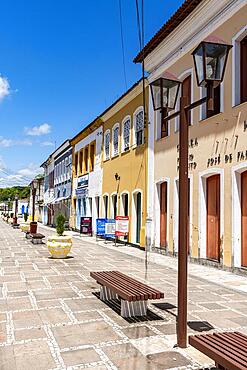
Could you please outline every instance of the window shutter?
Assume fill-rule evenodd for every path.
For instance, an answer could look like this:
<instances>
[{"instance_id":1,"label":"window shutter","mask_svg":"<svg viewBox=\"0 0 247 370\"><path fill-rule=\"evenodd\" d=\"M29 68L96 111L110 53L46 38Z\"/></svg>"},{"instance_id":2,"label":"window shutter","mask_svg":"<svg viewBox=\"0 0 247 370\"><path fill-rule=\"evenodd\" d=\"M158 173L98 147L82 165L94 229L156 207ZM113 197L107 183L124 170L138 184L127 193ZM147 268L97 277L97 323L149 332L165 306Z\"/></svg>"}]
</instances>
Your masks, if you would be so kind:
<instances>
[{"instance_id":1,"label":"window shutter","mask_svg":"<svg viewBox=\"0 0 247 370\"><path fill-rule=\"evenodd\" d=\"M240 86L241 92L240 90L241 99L241 103L247 101L247 35L240 43Z\"/></svg>"}]
</instances>

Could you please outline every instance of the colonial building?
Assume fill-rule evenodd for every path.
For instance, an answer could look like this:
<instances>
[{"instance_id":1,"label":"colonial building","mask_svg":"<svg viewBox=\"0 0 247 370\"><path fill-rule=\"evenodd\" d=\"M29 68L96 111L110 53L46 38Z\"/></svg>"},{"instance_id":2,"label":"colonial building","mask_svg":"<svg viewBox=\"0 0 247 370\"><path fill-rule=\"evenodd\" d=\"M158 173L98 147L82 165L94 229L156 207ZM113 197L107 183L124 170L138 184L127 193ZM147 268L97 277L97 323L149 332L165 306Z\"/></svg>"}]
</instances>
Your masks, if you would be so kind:
<instances>
[{"instance_id":1,"label":"colonial building","mask_svg":"<svg viewBox=\"0 0 247 370\"><path fill-rule=\"evenodd\" d=\"M129 216L129 233L128 242L145 247L146 203L147 160L147 128L144 124L143 97L143 86L142 81L138 81L132 87L101 115L103 123L103 179L101 209L101 217L115 219L116 215ZM148 99L148 89L146 93Z\"/></svg>"},{"instance_id":2,"label":"colonial building","mask_svg":"<svg viewBox=\"0 0 247 370\"><path fill-rule=\"evenodd\" d=\"M54 225L54 212L53 203L55 199L54 182L54 157L53 152L46 160L46 161L41 164L41 167L44 168L44 206L43 223L46 225Z\"/></svg>"},{"instance_id":3,"label":"colonial building","mask_svg":"<svg viewBox=\"0 0 247 370\"><path fill-rule=\"evenodd\" d=\"M247 267L247 109L247 2L240 0L186 0L173 16L169 19L135 59L135 62L141 62L143 54L145 58L145 67L149 75L148 79L150 84L167 70L177 76L182 83L179 95L187 98L189 103L199 99L207 94L207 88L198 87L191 52L208 36L216 37L231 45L223 82L214 91L214 111L208 111L205 104L191 111L187 118L189 122L189 210L188 214L189 224L189 253L192 258L205 262L232 268L243 269ZM154 250L175 255L178 251L178 159L179 116L169 122L164 131L161 114L153 109L153 101L149 98L149 148L148 165L149 169L148 184L148 214L152 221L152 243ZM179 98L175 109L179 109Z\"/></svg>"},{"instance_id":4,"label":"colonial building","mask_svg":"<svg viewBox=\"0 0 247 370\"><path fill-rule=\"evenodd\" d=\"M70 226L74 229L79 230L81 217L92 217L92 227L94 233L96 229L96 220L99 216L100 199L102 192L102 165L101 161L102 155L102 151L103 129L101 120L97 118L70 141L73 148L73 175L72 198L72 212L70 222Z\"/></svg>"},{"instance_id":5,"label":"colonial building","mask_svg":"<svg viewBox=\"0 0 247 370\"><path fill-rule=\"evenodd\" d=\"M72 148L69 140L66 140L59 148L55 150L53 154L54 158L54 195L55 199L53 200L54 220L59 214L63 214L66 220L69 221L70 217L71 204L72 182Z\"/></svg>"}]
</instances>

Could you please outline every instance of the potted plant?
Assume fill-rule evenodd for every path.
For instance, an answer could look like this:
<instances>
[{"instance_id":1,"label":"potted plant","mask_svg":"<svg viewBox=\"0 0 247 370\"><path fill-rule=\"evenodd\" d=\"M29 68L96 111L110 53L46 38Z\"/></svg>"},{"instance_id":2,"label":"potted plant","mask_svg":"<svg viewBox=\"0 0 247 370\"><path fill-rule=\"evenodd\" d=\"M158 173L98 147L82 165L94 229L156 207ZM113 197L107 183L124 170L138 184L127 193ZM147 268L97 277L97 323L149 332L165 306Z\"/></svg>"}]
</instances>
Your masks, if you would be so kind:
<instances>
[{"instance_id":1,"label":"potted plant","mask_svg":"<svg viewBox=\"0 0 247 370\"><path fill-rule=\"evenodd\" d=\"M47 243L48 249L53 259L54 258L66 258L71 249L72 245L72 237L67 235L64 235L64 231L65 217L61 214L59 214L56 219L56 227L57 235L53 235L48 237L47 239Z\"/></svg>"},{"instance_id":2,"label":"potted plant","mask_svg":"<svg viewBox=\"0 0 247 370\"><path fill-rule=\"evenodd\" d=\"M29 223L27 222L28 218L28 213L26 212L23 214L24 222L21 222L20 224L20 228L24 233L24 231L28 231L29 229Z\"/></svg>"}]
</instances>

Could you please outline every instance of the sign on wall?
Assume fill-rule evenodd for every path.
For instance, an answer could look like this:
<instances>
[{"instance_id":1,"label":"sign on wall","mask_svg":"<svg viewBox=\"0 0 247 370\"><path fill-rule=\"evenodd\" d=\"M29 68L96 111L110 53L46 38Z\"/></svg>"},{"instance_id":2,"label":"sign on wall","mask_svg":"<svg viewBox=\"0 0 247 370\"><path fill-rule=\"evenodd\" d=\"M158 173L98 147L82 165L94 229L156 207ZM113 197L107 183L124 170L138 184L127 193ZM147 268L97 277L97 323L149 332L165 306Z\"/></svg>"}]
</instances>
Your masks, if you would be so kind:
<instances>
[{"instance_id":1,"label":"sign on wall","mask_svg":"<svg viewBox=\"0 0 247 370\"><path fill-rule=\"evenodd\" d=\"M79 177L78 178L77 186L78 188L83 187L88 187L89 175L87 174Z\"/></svg>"},{"instance_id":2,"label":"sign on wall","mask_svg":"<svg viewBox=\"0 0 247 370\"><path fill-rule=\"evenodd\" d=\"M105 229L106 219L104 218L100 218L96 220L96 232L97 236L105 236Z\"/></svg>"},{"instance_id":3,"label":"sign on wall","mask_svg":"<svg viewBox=\"0 0 247 370\"><path fill-rule=\"evenodd\" d=\"M124 236L128 236L129 230L129 216L116 216L116 229L115 234L117 237Z\"/></svg>"},{"instance_id":4,"label":"sign on wall","mask_svg":"<svg viewBox=\"0 0 247 370\"><path fill-rule=\"evenodd\" d=\"M105 237L111 238L115 238L116 223L115 219L106 219L105 226Z\"/></svg>"},{"instance_id":5,"label":"sign on wall","mask_svg":"<svg viewBox=\"0 0 247 370\"><path fill-rule=\"evenodd\" d=\"M92 237L92 217L81 217L80 226L80 233L82 234L91 235Z\"/></svg>"}]
</instances>

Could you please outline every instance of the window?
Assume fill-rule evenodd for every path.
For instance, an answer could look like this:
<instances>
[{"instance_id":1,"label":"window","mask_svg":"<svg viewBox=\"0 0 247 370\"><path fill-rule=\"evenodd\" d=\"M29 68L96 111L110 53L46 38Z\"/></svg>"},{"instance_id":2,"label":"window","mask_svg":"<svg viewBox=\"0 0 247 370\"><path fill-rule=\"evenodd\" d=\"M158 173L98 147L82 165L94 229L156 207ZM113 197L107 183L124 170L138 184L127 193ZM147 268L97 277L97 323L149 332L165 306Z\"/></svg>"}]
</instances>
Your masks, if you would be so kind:
<instances>
[{"instance_id":1,"label":"window","mask_svg":"<svg viewBox=\"0 0 247 370\"><path fill-rule=\"evenodd\" d=\"M128 118L124 121L123 126L123 151L126 152L130 147L130 118Z\"/></svg>"},{"instance_id":2,"label":"window","mask_svg":"<svg viewBox=\"0 0 247 370\"><path fill-rule=\"evenodd\" d=\"M88 171L88 164L89 152L89 148L87 147L85 148L84 157L84 163L85 173L89 172Z\"/></svg>"},{"instance_id":3,"label":"window","mask_svg":"<svg viewBox=\"0 0 247 370\"><path fill-rule=\"evenodd\" d=\"M233 37L232 42L233 46L232 69L232 75L233 79L232 88L232 105L234 106L242 103L247 101L247 70L246 66L247 54L247 24L239 30L237 34Z\"/></svg>"},{"instance_id":4,"label":"window","mask_svg":"<svg viewBox=\"0 0 247 370\"><path fill-rule=\"evenodd\" d=\"M111 215L112 213L112 218L115 219L117 215L117 194L113 194L112 197L112 210Z\"/></svg>"},{"instance_id":5,"label":"window","mask_svg":"<svg viewBox=\"0 0 247 370\"><path fill-rule=\"evenodd\" d=\"M81 176L83 169L83 150L81 150L79 154L79 173Z\"/></svg>"},{"instance_id":6,"label":"window","mask_svg":"<svg viewBox=\"0 0 247 370\"><path fill-rule=\"evenodd\" d=\"M140 110L135 116L135 144L138 146L143 144L144 142L144 121L143 110Z\"/></svg>"},{"instance_id":7,"label":"window","mask_svg":"<svg viewBox=\"0 0 247 370\"><path fill-rule=\"evenodd\" d=\"M245 38L241 40L240 45L240 103L246 102L247 100L247 36L245 36Z\"/></svg>"},{"instance_id":8,"label":"window","mask_svg":"<svg viewBox=\"0 0 247 370\"><path fill-rule=\"evenodd\" d=\"M95 155L95 146L96 145L92 144L90 146L90 171L94 171L94 167Z\"/></svg>"},{"instance_id":9,"label":"window","mask_svg":"<svg viewBox=\"0 0 247 370\"><path fill-rule=\"evenodd\" d=\"M76 153L75 156L75 176L77 176L78 170L78 153Z\"/></svg>"},{"instance_id":10,"label":"window","mask_svg":"<svg viewBox=\"0 0 247 370\"><path fill-rule=\"evenodd\" d=\"M214 89L214 109L213 111L209 111L207 107L207 103L204 103L201 107L201 119L205 119L213 116L221 112L221 85L219 85L215 88ZM202 97L204 97L208 95L209 93L208 88L202 87Z\"/></svg>"},{"instance_id":11,"label":"window","mask_svg":"<svg viewBox=\"0 0 247 370\"><path fill-rule=\"evenodd\" d=\"M107 218L108 218L108 195L106 195L103 197L104 209L104 217Z\"/></svg>"},{"instance_id":12,"label":"window","mask_svg":"<svg viewBox=\"0 0 247 370\"><path fill-rule=\"evenodd\" d=\"M108 129L105 133L104 144L104 154L105 160L108 160L110 157L110 132Z\"/></svg>"},{"instance_id":13,"label":"window","mask_svg":"<svg viewBox=\"0 0 247 370\"><path fill-rule=\"evenodd\" d=\"M117 125L114 125L113 130L113 156L117 156L119 152L119 124L115 124Z\"/></svg>"}]
</instances>

